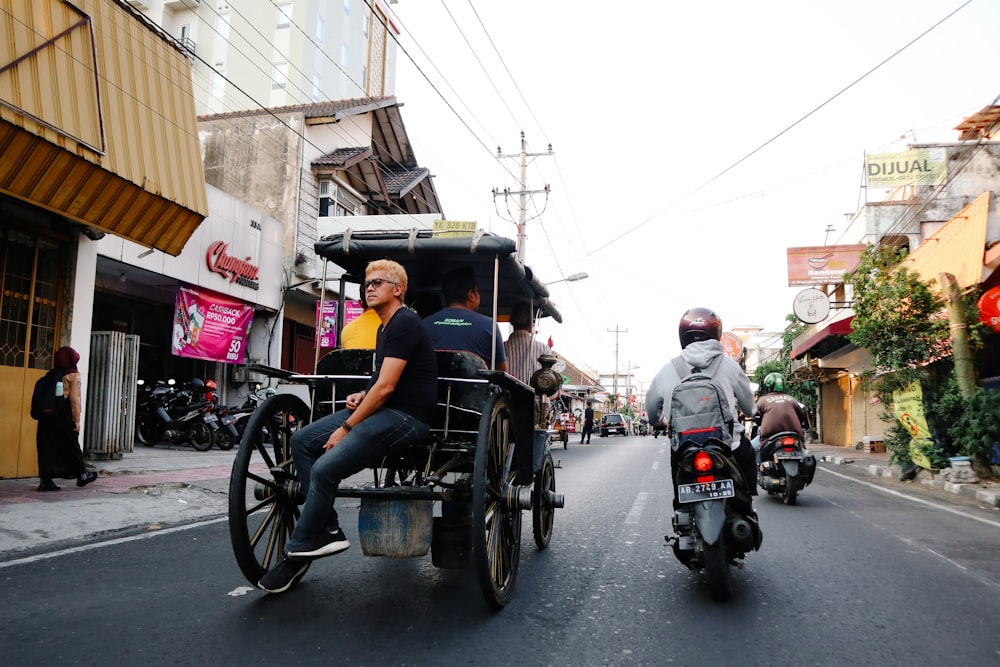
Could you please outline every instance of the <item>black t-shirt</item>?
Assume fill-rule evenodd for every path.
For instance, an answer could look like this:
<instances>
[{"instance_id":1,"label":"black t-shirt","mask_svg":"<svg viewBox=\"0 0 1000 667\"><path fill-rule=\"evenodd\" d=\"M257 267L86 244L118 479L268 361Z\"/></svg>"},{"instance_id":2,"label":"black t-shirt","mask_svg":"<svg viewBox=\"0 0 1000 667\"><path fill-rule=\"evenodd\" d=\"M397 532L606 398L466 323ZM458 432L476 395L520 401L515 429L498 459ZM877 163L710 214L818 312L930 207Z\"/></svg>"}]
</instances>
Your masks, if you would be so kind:
<instances>
[{"instance_id":1,"label":"black t-shirt","mask_svg":"<svg viewBox=\"0 0 1000 667\"><path fill-rule=\"evenodd\" d=\"M386 325L380 326L376 337L375 360L376 370L369 383L369 387L373 386L379 375L383 360L387 357L402 359L407 362L396 386L384 406L404 412L429 425L434 413L437 399L437 376L436 355L431 345L429 337L419 317L407 308L401 307L395 312Z\"/></svg>"}]
</instances>

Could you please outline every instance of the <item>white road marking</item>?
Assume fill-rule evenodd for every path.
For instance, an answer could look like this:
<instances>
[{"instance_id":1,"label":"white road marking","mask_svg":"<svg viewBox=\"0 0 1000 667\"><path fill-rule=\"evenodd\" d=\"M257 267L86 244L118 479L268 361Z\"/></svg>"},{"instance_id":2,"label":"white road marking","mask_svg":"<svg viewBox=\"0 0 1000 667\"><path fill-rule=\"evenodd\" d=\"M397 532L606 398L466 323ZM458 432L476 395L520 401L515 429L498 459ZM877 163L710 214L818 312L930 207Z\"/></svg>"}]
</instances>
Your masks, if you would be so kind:
<instances>
[{"instance_id":1,"label":"white road marking","mask_svg":"<svg viewBox=\"0 0 1000 667\"><path fill-rule=\"evenodd\" d=\"M625 519L625 524L638 524L649 494L648 492L640 492L637 496L630 510Z\"/></svg>"},{"instance_id":2,"label":"white road marking","mask_svg":"<svg viewBox=\"0 0 1000 667\"><path fill-rule=\"evenodd\" d=\"M981 522L994 527L1000 528L1000 522L993 521L961 510L946 506L913 496L888 488L884 487L865 481L856 479L850 476L835 472L819 466L819 469L831 474L885 493L891 495L947 512L966 518Z\"/></svg>"},{"instance_id":3,"label":"white road marking","mask_svg":"<svg viewBox=\"0 0 1000 667\"><path fill-rule=\"evenodd\" d=\"M18 565L32 563L75 553L79 553L120 544L153 538L162 535L198 528L220 522L227 521L228 517L221 517L213 519L159 530L146 532L141 534L94 543L27 557L5 562L0 562L0 569Z\"/></svg>"}]
</instances>

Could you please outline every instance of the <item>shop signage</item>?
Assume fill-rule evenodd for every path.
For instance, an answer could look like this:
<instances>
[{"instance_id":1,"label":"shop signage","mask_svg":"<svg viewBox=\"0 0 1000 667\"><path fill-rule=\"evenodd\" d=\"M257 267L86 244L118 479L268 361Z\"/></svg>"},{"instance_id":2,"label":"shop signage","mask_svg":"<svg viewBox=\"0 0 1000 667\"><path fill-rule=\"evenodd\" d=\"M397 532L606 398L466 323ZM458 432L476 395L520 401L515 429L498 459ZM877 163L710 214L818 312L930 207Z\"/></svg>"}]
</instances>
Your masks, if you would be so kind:
<instances>
[{"instance_id":1,"label":"shop signage","mask_svg":"<svg viewBox=\"0 0 1000 667\"><path fill-rule=\"evenodd\" d=\"M986 291L980 298L978 302L981 322L995 331L1000 332L1000 286L996 286Z\"/></svg>"},{"instance_id":2,"label":"shop signage","mask_svg":"<svg viewBox=\"0 0 1000 667\"><path fill-rule=\"evenodd\" d=\"M743 351L743 342L738 336L730 332L723 332L720 338L720 342L723 348L725 355L737 361L741 358Z\"/></svg>"},{"instance_id":3,"label":"shop signage","mask_svg":"<svg viewBox=\"0 0 1000 667\"><path fill-rule=\"evenodd\" d=\"M181 287L176 295L171 351L177 356L237 364L244 362L248 332L253 318L253 306L238 300L206 291Z\"/></svg>"},{"instance_id":4,"label":"shop signage","mask_svg":"<svg viewBox=\"0 0 1000 667\"><path fill-rule=\"evenodd\" d=\"M866 156L867 187L871 188L910 185L935 185L944 182L947 175L947 165L945 152L943 148L933 149L913 149L903 153L881 154L870 154Z\"/></svg>"},{"instance_id":5,"label":"shop signage","mask_svg":"<svg viewBox=\"0 0 1000 667\"><path fill-rule=\"evenodd\" d=\"M808 286L833 285L843 283L843 275L855 270L860 262L861 253L865 250L866 246L862 244L852 245L795 247L787 249L788 286Z\"/></svg>"},{"instance_id":6,"label":"shop signage","mask_svg":"<svg viewBox=\"0 0 1000 667\"><path fill-rule=\"evenodd\" d=\"M209 270L226 278L231 282L254 289L259 289L259 267L249 262L250 257L241 260L228 254L228 243L220 240L212 243L206 253L206 262Z\"/></svg>"}]
</instances>

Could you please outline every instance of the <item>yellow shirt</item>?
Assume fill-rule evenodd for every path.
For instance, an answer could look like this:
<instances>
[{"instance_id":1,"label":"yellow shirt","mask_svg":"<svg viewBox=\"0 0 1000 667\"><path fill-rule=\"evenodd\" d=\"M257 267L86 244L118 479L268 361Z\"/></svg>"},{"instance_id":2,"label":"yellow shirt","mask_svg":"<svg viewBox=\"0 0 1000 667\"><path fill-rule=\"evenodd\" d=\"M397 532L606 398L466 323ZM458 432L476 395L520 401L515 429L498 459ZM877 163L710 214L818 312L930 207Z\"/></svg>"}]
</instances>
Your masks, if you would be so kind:
<instances>
[{"instance_id":1,"label":"yellow shirt","mask_svg":"<svg viewBox=\"0 0 1000 667\"><path fill-rule=\"evenodd\" d=\"M376 334L381 321L374 309L368 308L362 314L347 324L342 331L342 349L374 349L376 345Z\"/></svg>"}]
</instances>

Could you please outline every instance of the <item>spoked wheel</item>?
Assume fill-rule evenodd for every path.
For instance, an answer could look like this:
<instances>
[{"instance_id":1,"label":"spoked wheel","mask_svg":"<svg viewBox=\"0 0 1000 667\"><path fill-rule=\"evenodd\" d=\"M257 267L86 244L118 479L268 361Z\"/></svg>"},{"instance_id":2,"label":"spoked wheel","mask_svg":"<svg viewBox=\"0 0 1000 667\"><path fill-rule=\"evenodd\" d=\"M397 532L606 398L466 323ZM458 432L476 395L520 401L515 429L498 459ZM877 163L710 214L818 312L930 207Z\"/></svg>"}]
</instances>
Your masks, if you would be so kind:
<instances>
[{"instance_id":1,"label":"spoked wheel","mask_svg":"<svg viewBox=\"0 0 1000 667\"><path fill-rule=\"evenodd\" d=\"M290 438L297 428L308 423L310 409L300 398L290 394L277 394L261 403L249 420L234 461L229 490L229 528L234 554L241 571L252 584L256 585L265 572L280 561L300 513L299 506L304 500L291 457Z\"/></svg>"},{"instance_id":2,"label":"spoked wheel","mask_svg":"<svg viewBox=\"0 0 1000 667\"><path fill-rule=\"evenodd\" d=\"M196 422L190 428L188 432L188 440L192 447L198 451L208 451L212 447L214 440L214 434L210 427L205 422Z\"/></svg>"},{"instance_id":3,"label":"spoked wheel","mask_svg":"<svg viewBox=\"0 0 1000 667\"><path fill-rule=\"evenodd\" d=\"M708 580L711 598L715 601L720 602L728 600L731 595L732 589L728 563L726 557L726 551L724 543L720 540L713 545L705 545L704 552L704 566Z\"/></svg>"},{"instance_id":4,"label":"spoked wheel","mask_svg":"<svg viewBox=\"0 0 1000 667\"><path fill-rule=\"evenodd\" d=\"M781 494L783 503L787 505L795 505L797 500L797 495L798 487L796 478L789 478L786 473L785 478L785 483Z\"/></svg>"},{"instance_id":5,"label":"spoked wheel","mask_svg":"<svg viewBox=\"0 0 1000 667\"><path fill-rule=\"evenodd\" d=\"M544 549L549 545L553 530L555 511L551 499L556 490L554 467L551 454L545 454L541 470L536 474L534 484L534 492L532 496L532 519L534 542L539 549Z\"/></svg>"},{"instance_id":6,"label":"spoked wheel","mask_svg":"<svg viewBox=\"0 0 1000 667\"><path fill-rule=\"evenodd\" d=\"M517 506L515 448L511 409L507 398L499 393L493 393L487 401L481 420L474 464L472 525L474 562L481 588L488 602L499 609L511 600L518 569L520 553L521 511Z\"/></svg>"}]
</instances>

